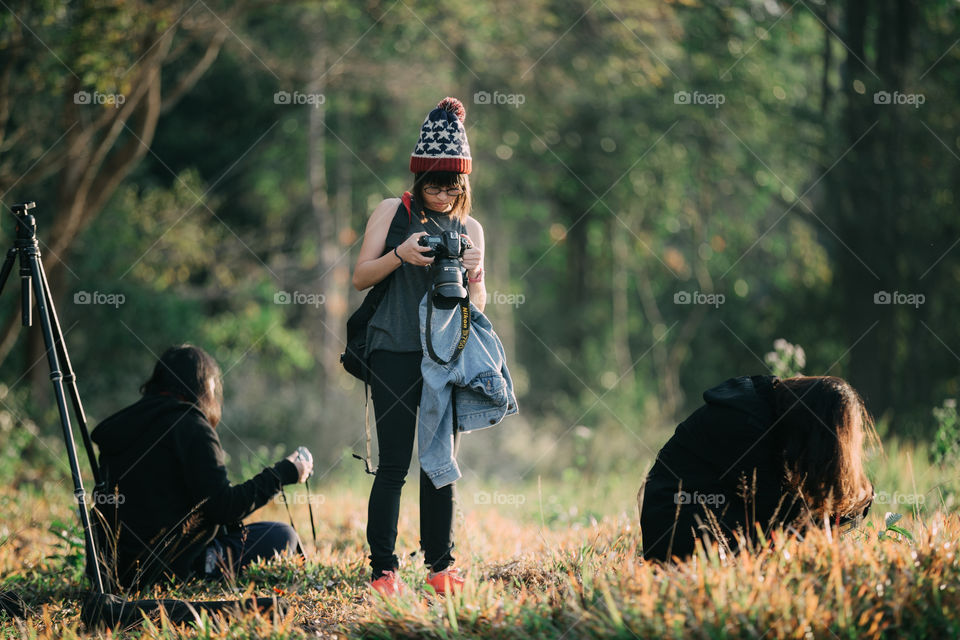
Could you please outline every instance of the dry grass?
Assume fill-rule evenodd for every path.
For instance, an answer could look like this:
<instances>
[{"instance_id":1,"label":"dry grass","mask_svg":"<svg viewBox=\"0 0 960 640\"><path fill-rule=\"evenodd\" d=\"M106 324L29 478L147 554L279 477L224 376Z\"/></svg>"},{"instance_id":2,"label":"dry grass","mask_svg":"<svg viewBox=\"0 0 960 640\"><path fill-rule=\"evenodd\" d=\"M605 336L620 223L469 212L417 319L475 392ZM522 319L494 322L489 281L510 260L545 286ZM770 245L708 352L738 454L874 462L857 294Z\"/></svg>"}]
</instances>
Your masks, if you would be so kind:
<instances>
[{"instance_id":1,"label":"dry grass","mask_svg":"<svg viewBox=\"0 0 960 640\"><path fill-rule=\"evenodd\" d=\"M346 481L324 487L323 502L313 507L318 519L318 548L307 542L309 556L306 562L287 559L250 567L236 583L182 586L154 593L198 599L231 597L249 590L261 596L279 592L294 605L285 619L251 615L223 624L207 618L202 625L179 627L162 620L112 635L85 630L79 621L77 597L81 592L78 537L66 485L42 484L0 494L4 515L0 561L6 588L18 591L31 607L25 620L0 619L0 633L10 638L162 637L230 638L297 637L441 638L493 637L500 638L869 638L892 637L943 638L960 636L960 569L955 547L960 539L960 518L945 507L907 516L897 524L914 534L914 541L876 534L883 526L883 505L876 508L863 532L840 540L823 533L801 541L777 535L761 554L726 557L711 548L683 565L666 569L641 562L632 482L559 484L478 504L486 494L468 481L460 494L465 515L458 525L458 564L466 569L469 583L461 596L445 599L432 597L420 587L425 574L419 558L407 558L401 574L412 590L405 596L388 603L368 592L364 535L366 495L362 483ZM409 553L418 546L415 486L405 496L398 548ZM293 504L299 532L308 538L310 529L305 506ZM270 504L258 518L286 520L284 509ZM47 524L57 520L68 524L51 532Z\"/></svg>"}]
</instances>

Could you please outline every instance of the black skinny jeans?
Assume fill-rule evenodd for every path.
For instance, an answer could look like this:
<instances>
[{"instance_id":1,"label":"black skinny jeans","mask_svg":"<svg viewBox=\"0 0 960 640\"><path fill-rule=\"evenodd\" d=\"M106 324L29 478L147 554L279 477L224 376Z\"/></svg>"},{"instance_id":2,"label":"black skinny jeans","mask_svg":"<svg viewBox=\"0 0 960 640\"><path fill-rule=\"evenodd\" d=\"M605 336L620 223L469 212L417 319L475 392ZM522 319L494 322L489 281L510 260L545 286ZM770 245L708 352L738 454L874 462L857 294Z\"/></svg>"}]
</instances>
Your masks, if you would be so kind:
<instances>
[{"instance_id":1,"label":"black skinny jeans","mask_svg":"<svg viewBox=\"0 0 960 640\"><path fill-rule=\"evenodd\" d=\"M420 352L397 353L377 350L371 353L369 361L372 373L371 391L375 414L379 454L379 462L368 505L367 539L371 552L370 557L374 580L384 571L397 570L400 562L395 552L401 493L410 464L416 434L417 414L422 388L420 365L422 356ZM420 470L420 543L424 552L425 564L434 571L442 571L452 564L454 505L455 493L453 484L436 489L428 476ZM455 452L460 439L458 434L455 439Z\"/></svg>"}]
</instances>

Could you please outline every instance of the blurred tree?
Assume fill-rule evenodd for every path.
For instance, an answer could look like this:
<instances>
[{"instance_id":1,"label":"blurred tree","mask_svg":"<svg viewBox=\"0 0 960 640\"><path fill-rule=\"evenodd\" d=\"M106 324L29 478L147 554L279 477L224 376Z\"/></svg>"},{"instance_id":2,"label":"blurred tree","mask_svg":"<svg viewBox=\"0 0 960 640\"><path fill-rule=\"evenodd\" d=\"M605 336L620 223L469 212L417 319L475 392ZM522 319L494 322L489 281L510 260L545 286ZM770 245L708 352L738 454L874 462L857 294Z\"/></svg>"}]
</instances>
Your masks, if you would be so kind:
<instances>
[{"instance_id":1,"label":"blurred tree","mask_svg":"<svg viewBox=\"0 0 960 640\"><path fill-rule=\"evenodd\" d=\"M42 2L0 16L7 92L2 95L1 189L49 189L58 195L51 225L41 220L41 237L67 243L60 257L84 288L125 292L131 304L76 313L77 352L95 363L108 351L117 369L86 376L103 411L144 374L145 349L187 339L203 343L231 370L226 423L246 440L304 433L335 457L358 438L363 420L359 386L338 368L345 318L361 299L349 279L368 215L377 203L410 187L408 160L423 114L447 94L464 100L473 158L474 214L486 231L487 312L504 340L526 416L553 441L569 428L625 425L639 432L683 413L700 391L726 376L768 371L762 355L781 337L805 347L809 372L845 375L878 404L925 413L931 398L958 390L949 293L957 282L955 197L957 48L951 49L958 10L951 4L742 2L625 0L446 3L326 2L199 4L183 15L172 4ZM915 84L929 99L922 108L883 109L872 101L875 89L910 91ZM874 288L928 293L922 308L871 305ZM321 295L321 306L275 304L281 290ZM680 294L724 296L722 304L685 304ZM28 367L34 360L17 353L5 361ZM110 159L138 152L115 172ZM714 99L714 104L682 102L693 94ZM90 93L92 104L75 104L77 91ZM17 329L10 319L3 353Z\"/></svg>"},{"instance_id":2,"label":"blurred tree","mask_svg":"<svg viewBox=\"0 0 960 640\"><path fill-rule=\"evenodd\" d=\"M37 191L53 191L52 199L38 203L41 228L50 244L44 247L52 290L58 295L71 257L70 248L78 233L95 218L130 171L148 152L160 116L178 102L211 67L229 33L229 27L214 11L222 8L215 2L212 8L184 11L180 2L126 2L102 0L69 4L50 0L39 2L15 2L0 17L0 47L5 53L0 80L0 146L5 152L0 168L0 192L5 197L14 189L34 199ZM9 353L19 328L18 313L11 313L0 331L0 361ZM39 332L29 332L25 365L31 367L42 350ZM46 374L41 368L29 368L35 386L46 384ZM234 5L223 14L228 18L241 7ZM177 70L163 79L164 70Z\"/></svg>"},{"instance_id":3,"label":"blurred tree","mask_svg":"<svg viewBox=\"0 0 960 640\"><path fill-rule=\"evenodd\" d=\"M956 390L957 380L953 298L960 275L955 257L960 227L955 209L960 144L955 136L958 62L954 41L960 13L955 3L847 0L833 21L827 12L818 16L828 37L836 39L840 48L838 102L825 126L836 133L830 150L837 164L823 167L829 234L822 239L835 265L835 285L827 302L837 318L851 356L850 374L875 411L898 410L901 431L917 423L928 423L928 407ZM911 305L892 299L897 295L922 295L926 301ZM887 304L877 304L884 292L891 297Z\"/></svg>"}]
</instances>

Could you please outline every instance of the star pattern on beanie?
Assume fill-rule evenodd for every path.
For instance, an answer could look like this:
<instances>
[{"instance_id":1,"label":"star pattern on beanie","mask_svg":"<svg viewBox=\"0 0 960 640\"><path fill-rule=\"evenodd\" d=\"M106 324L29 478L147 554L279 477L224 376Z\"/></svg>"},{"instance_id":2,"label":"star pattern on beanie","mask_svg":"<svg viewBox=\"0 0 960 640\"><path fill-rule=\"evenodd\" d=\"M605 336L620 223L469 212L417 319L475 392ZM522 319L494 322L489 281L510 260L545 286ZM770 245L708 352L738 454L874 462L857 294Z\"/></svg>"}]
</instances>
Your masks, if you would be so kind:
<instances>
[{"instance_id":1,"label":"star pattern on beanie","mask_svg":"<svg viewBox=\"0 0 960 640\"><path fill-rule=\"evenodd\" d=\"M415 173L427 171L450 171L469 174L471 170L472 159L463 122L465 118L465 110L461 102L456 98L446 97L426 117L421 127L419 137L410 161L410 170Z\"/></svg>"}]
</instances>

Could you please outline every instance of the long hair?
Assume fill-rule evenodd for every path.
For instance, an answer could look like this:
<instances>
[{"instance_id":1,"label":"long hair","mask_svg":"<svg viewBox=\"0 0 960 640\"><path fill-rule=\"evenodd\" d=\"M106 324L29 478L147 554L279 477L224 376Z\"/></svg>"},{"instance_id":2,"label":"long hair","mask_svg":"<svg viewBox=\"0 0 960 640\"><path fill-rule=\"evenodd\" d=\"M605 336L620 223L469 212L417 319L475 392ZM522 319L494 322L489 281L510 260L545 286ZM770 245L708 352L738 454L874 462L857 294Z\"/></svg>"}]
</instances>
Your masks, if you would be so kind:
<instances>
[{"instance_id":1,"label":"long hair","mask_svg":"<svg viewBox=\"0 0 960 640\"><path fill-rule=\"evenodd\" d=\"M222 404L222 393L221 370L215 359L202 349L190 344L182 344L166 349L156 364L151 377L141 386L140 391L142 395L154 395L163 394L172 395L197 405L212 426L216 427L221 418ZM213 381L212 390L209 384Z\"/></svg>"},{"instance_id":2,"label":"long hair","mask_svg":"<svg viewBox=\"0 0 960 640\"><path fill-rule=\"evenodd\" d=\"M458 186L463 189L463 193L455 199L451 213L457 217L461 223L465 223L466 219L470 213L472 204L469 179L467 174L447 171L431 171L416 173L412 189L412 193L415 199L421 203L424 203L423 190L424 186L431 185L442 187L449 187Z\"/></svg>"},{"instance_id":3,"label":"long hair","mask_svg":"<svg viewBox=\"0 0 960 640\"><path fill-rule=\"evenodd\" d=\"M774 395L777 418L776 430L782 450L787 486L801 498L809 515L822 524L824 517L837 518L859 514L870 504L874 492L863 468L865 444L880 445L873 420L856 390L842 378L828 376L799 376L774 382Z\"/></svg>"}]
</instances>

